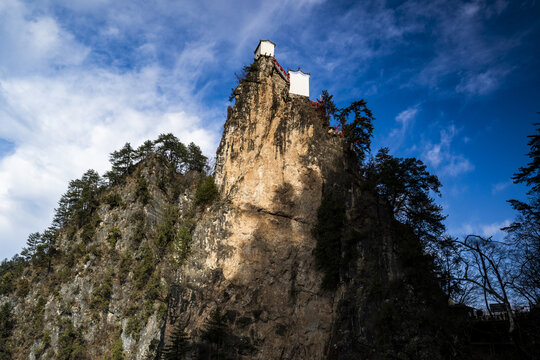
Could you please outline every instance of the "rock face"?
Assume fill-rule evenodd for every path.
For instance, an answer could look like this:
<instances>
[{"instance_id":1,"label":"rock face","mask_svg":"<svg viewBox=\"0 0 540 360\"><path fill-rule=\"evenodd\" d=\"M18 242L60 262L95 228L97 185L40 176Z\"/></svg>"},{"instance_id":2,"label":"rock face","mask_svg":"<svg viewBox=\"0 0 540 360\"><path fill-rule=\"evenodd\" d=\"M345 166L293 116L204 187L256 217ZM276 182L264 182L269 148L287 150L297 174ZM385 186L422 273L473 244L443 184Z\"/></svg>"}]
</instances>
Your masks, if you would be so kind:
<instances>
[{"instance_id":1,"label":"rock face","mask_svg":"<svg viewBox=\"0 0 540 360\"><path fill-rule=\"evenodd\" d=\"M329 135L323 115L304 97L289 97L287 83L274 69L272 58L260 57L252 67L256 67L236 89L236 104L229 113L217 155L215 177L224 205L218 209L212 208L196 229L192 243L193 255L185 268L181 271L175 318L191 332L198 328L217 306L230 315L229 332L246 343L237 353L242 356L264 359L293 358L315 359L324 357L331 328L334 310L333 295L320 290L321 276L312 253L316 243L311 233L320 205L327 174L343 171L344 164L341 138Z\"/></svg>"},{"instance_id":2,"label":"rock face","mask_svg":"<svg viewBox=\"0 0 540 360\"><path fill-rule=\"evenodd\" d=\"M219 200L201 207L195 199L197 182L203 175L195 171L181 175L174 172L156 155L141 163L123 184L107 189L90 223L61 229L57 251L48 267L33 265L22 270L12 295L0 297L0 304L11 303L17 322L9 343L15 359L56 358L62 359L118 357L121 352L128 359L155 359L177 340L176 334L183 330L193 346L186 353L187 359L347 359L398 357L440 359L440 324L432 313L438 296L429 297L434 284L423 281L420 244L363 183L360 168L341 137L328 132L328 119L320 108L303 96L289 95L287 82L275 68L272 57L260 56L234 91L236 103L230 107L218 152L214 176L220 195ZM322 287L324 274L313 252L319 247L315 229L322 220L320 210L328 199L340 209L338 216L340 240L335 247L339 261L334 285ZM188 257L179 261L178 240L190 238Z\"/></svg>"}]
</instances>

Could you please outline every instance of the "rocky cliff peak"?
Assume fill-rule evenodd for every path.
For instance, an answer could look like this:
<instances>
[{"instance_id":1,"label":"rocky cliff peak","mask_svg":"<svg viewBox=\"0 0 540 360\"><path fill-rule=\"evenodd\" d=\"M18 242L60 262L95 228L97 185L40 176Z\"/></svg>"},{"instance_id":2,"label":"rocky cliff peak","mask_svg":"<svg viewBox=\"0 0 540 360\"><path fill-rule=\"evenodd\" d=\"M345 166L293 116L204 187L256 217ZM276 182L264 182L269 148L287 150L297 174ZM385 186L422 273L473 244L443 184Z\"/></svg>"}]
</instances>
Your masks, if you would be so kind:
<instances>
[{"instance_id":1,"label":"rocky cliff peak","mask_svg":"<svg viewBox=\"0 0 540 360\"><path fill-rule=\"evenodd\" d=\"M438 358L440 353L431 324L415 321L428 315L439 300L425 294L432 284L410 280L424 269L417 260L423 258L417 237L396 220L361 176L361 163L352 154L345 138L330 131L328 117L322 105L303 96L289 95L287 78L271 56L258 56L234 91L235 104L228 110L213 177L205 176L203 158L195 144L185 147L170 133L133 150L129 144L111 156L115 159L106 186L94 171L73 183L62 201L69 205L64 220L51 231L46 251L2 264L2 284L10 285L0 299L17 320L6 345L14 358L101 359L155 359L159 357L198 359L323 359L382 358L399 354L418 354ZM144 159L133 165L133 158Z\"/></svg>"}]
</instances>

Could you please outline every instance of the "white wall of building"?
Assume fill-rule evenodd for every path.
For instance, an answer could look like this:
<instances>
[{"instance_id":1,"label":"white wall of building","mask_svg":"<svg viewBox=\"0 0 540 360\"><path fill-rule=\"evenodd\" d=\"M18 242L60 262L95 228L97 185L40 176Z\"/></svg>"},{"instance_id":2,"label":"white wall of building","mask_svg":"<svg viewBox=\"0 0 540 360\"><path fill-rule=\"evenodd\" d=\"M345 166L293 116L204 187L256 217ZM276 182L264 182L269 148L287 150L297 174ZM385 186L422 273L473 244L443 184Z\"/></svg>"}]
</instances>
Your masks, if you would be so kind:
<instances>
[{"instance_id":1,"label":"white wall of building","mask_svg":"<svg viewBox=\"0 0 540 360\"><path fill-rule=\"evenodd\" d=\"M267 56L274 56L274 52L275 44L267 40L261 40L258 45L255 51L255 59L262 55Z\"/></svg>"},{"instance_id":2,"label":"white wall of building","mask_svg":"<svg viewBox=\"0 0 540 360\"><path fill-rule=\"evenodd\" d=\"M290 77L290 83L289 94L295 94L309 97L309 82L310 74L304 73L300 70L294 71L289 70L288 72Z\"/></svg>"}]
</instances>

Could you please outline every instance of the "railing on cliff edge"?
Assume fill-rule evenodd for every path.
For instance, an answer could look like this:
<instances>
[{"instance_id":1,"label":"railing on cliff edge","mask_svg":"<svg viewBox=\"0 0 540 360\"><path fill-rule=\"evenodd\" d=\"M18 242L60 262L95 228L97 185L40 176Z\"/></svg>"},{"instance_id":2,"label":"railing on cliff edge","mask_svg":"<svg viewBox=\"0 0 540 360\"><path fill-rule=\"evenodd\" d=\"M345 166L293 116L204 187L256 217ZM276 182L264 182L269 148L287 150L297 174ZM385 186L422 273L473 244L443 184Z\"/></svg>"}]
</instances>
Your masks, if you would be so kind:
<instances>
[{"instance_id":1,"label":"railing on cliff edge","mask_svg":"<svg viewBox=\"0 0 540 360\"><path fill-rule=\"evenodd\" d=\"M276 69L281 76L288 82L290 81L289 76L289 75L283 68L276 59L277 58L273 57L273 62Z\"/></svg>"}]
</instances>

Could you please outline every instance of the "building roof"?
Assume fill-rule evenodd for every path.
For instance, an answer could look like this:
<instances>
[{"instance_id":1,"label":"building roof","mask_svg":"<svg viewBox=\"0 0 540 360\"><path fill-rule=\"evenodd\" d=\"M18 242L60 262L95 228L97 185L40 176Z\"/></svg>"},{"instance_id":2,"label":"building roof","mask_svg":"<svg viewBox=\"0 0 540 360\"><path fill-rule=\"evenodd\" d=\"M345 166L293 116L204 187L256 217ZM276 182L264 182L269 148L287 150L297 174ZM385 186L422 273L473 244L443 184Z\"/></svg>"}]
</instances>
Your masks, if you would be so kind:
<instances>
[{"instance_id":1,"label":"building roof","mask_svg":"<svg viewBox=\"0 0 540 360\"><path fill-rule=\"evenodd\" d=\"M269 40L260 40L254 52L255 54L257 51L257 50L260 46L261 42L268 42L274 45L275 47L276 45L276 44Z\"/></svg>"},{"instance_id":2,"label":"building roof","mask_svg":"<svg viewBox=\"0 0 540 360\"><path fill-rule=\"evenodd\" d=\"M288 73L293 72L297 73L299 72L305 75L310 75L310 73L307 73L303 72L299 67L298 70L295 70L287 69L287 72L290 72Z\"/></svg>"}]
</instances>

